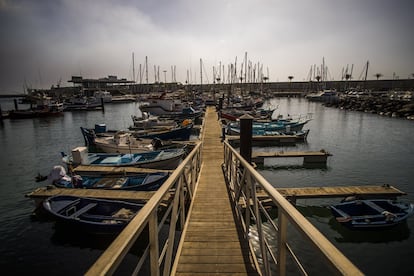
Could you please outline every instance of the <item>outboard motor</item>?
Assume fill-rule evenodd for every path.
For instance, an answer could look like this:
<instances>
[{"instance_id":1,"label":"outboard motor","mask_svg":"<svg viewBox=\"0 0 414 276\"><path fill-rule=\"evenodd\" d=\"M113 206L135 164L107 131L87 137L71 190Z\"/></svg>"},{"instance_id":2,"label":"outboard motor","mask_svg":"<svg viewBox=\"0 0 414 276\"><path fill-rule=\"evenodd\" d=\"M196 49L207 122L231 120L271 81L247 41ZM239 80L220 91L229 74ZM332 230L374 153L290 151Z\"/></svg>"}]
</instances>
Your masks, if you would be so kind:
<instances>
[{"instance_id":1,"label":"outboard motor","mask_svg":"<svg viewBox=\"0 0 414 276\"><path fill-rule=\"evenodd\" d=\"M151 143L154 148L154 150L157 150L162 147L162 140L158 138L154 138L151 142Z\"/></svg>"}]
</instances>

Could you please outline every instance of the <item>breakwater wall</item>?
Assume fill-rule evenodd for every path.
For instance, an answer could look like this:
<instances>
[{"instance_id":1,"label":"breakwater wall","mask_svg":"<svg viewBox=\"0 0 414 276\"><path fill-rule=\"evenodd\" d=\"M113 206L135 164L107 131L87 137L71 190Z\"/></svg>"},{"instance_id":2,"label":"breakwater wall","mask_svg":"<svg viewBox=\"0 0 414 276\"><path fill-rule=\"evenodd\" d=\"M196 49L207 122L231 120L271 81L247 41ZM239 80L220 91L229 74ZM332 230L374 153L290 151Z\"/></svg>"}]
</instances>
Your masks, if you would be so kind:
<instances>
[{"instance_id":1,"label":"breakwater wall","mask_svg":"<svg viewBox=\"0 0 414 276\"><path fill-rule=\"evenodd\" d=\"M347 110L351 110L365 112L387 116L394 117L410 119L414 120L414 102L400 99L394 100L387 97L383 97L376 95L375 96L353 97L348 96L342 97L336 102L332 103L325 103L325 106L329 106L343 109Z\"/></svg>"}]
</instances>

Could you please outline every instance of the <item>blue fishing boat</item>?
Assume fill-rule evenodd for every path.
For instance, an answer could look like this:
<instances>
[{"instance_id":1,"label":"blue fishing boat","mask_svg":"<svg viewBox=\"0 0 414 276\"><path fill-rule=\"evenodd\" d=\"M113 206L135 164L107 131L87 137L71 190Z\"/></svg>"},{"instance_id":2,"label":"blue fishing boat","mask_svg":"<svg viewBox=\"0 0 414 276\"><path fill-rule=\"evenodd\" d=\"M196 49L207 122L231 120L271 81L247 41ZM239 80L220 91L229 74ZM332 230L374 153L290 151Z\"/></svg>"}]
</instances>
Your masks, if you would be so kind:
<instances>
[{"instance_id":1,"label":"blue fishing boat","mask_svg":"<svg viewBox=\"0 0 414 276\"><path fill-rule=\"evenodd\" d=\"M170 174L169 172L136 173L131 175L107 174L103 176L101 175L81 175L83 174L68 175L64 167L59 165L53 167L53 168L47 177L48 183L60 188L75 188L98 189L121 190L151 191L157 190L168 178Z\"/></svg>"},{"instance_id":2,"label":"blue fishing boat","mask_svg":"<svg viewBox=\"0 0 414 276\"><path fill-rule=\"evenodd\" d=\"M60 195L47 198L43 203L44 209L57 220L57 222L66 224L70 226L79 228L80 232L84 232L102 234L110 234L120 232L135 216L142 208L144 204L131 203L123 201L92 198Z\"/></svg>"},{"instance_id":3,"label":"blue fishing boat","mask_svg":"<svg viewBox=\"0 0 414 276\"><path fill-rule=\"evenodd\" d=\"M288 121L262 122L253 122L252 127L252 133L255 137L255 135L274 135L272 133L285 134L293 131L298 132L303 130L304 125L308 123L310 119L305 120L295 121ZM240 135L240 122L235 122L227 124L227 134L232 135Z\"/></svg>"},{"instance_id":4,"label":"blue fishing boat","mask_svg":"<svg viewBox=\"0 0 414 276\"><path fill-rule=\"evenodd\" d=\"M182 148L170 149L146 152L138 153L119 154L117 153L89 153L86 147L76 147L72 152L72 156L64 155L62 161L69 165L89 165L100 166L123 167L136 167L156 169L175 169L186 155L187 154L186 147Z\"/></svg>"},{"instance_id":5,"label":"blue fishing boat","mask_svg":"<svg viewBox=\"0 0 414 276\"><path fill-rule=\"evenodd\" d=\"M357 199L356 200L346 201L329 207L338 222L352 229L365 229L388 228L404 222L406 219L414 214L414 204L402 202L392 200L382 199L363 200Z\"/></svg>"}]
</instances>

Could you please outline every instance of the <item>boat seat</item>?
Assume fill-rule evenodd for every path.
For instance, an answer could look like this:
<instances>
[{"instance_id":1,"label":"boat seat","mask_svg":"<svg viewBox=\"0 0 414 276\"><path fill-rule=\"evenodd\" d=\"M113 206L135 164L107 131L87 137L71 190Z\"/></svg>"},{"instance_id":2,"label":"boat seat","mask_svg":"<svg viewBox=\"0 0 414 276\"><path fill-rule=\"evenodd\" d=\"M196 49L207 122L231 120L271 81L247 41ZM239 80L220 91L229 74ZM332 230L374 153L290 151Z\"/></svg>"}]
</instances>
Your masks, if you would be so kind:
<instances>
[{"instance_id":1,"label":"boat seat","mask_svg":"<svg viewBox=\"0 0 414 276\"><path fill-rule=\"evenodd\" d=\"M97 206L97 203L90 203L88 204L77 211L71 215L70 214L70 218L76 218L80 215L86 212L96 206Z\"/></svg>"},{"instance_id":2,"label":"boat seat","mask_svg":"<svg viewBox=\"0 0 414 276\"><path fill-rule=\"evenodd\" d=\"M71 207L75 205L79 202L80 202L80 199L79 198L73 201L70 201L69 203L62 205L58 210L57 208L55 212L57 213L60 213L66 209L67 211L68 207Z\"/></svg>"},{"instance_id":3,"label":"boat seat","mask_svg":"<svg viewBox=\"0 0 414 276\"><path fill-rule=\"evenodd\" d=\"M98 157L90 157L87 162L86 161L84 165L93 164L100 158Z\"/></svg>"},{"instance_id":4,"label":"boat seat","mask_svg":"<svg viewBox=\"0 0 414 276\"><path fill-rule=\"evenodd\" d=\"M374 209L380 213L384 213L382 212L387 211L376 204L370 201L364 201L365 204Z\"/></svg>"},{"instance_id":5,"label":"boat seat","mask_svg":"<svg viewBox=\"0 0 414 276\"><path fill-rule=\"evenodd\" d=\"M123 218L111 216L99 215L85 214L85 217L90 219L103 220L110 220L125 221L129 221L132 219L128 218Z\"/></svg>"},{"instance_id":6,"label":"boat seat","mask_svg":"<svg viewBox=\"0 0 414 276\"><path fill-rule=\"evenodd\" d=\"M353 216L352 219L356 220L360 219L364 219L369 218L369 219L378 218L384 218L384 215L383 214L380 214L376 215L367 215L363 216L365 215L359 216ZM403 213L391 213L396 217L400 217L406 215Z\"/></svg>"}]
</instances>

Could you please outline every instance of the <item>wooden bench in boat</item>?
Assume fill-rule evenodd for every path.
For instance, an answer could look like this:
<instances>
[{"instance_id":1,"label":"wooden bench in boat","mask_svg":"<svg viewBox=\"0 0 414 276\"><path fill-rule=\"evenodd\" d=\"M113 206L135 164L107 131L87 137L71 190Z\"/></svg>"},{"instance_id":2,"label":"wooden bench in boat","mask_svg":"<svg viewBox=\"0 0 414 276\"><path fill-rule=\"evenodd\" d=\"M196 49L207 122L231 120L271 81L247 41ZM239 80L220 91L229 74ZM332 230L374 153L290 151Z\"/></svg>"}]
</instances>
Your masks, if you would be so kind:
<instances>
[{"instance_id":1,"label":"wooden bench in boat","mask_svg":"<svg viewBox=\"0 0 414 276\"><path fill-rule=\"evenodd\" d=\"M127 218L111 216L99 215L87 214L82 215L86 218L100 220L113 220L126 221L130 221L131 219L132 218Z\"/></svg>"},{"instance_id":2,"label":"wooden bench in boat","mask_svg":"<svg viewBox=\"0 0 414 276\"><path fill-rule=\"evenodd\" d=\"M386 210L376 204L372 202L368 201L364 201L364 203L373 209L379 212L380 213L382 213Z\"/></svg>"},{"instance_id":3,"label":"wooden bench in boat","mask_svg":"<svg viewBox=\"0 0 414 276\"><path fill-rule=\"evenodd\" d=\"M97 203L90 203L80 209L76 211L76 212L71 215L70 214L70 218L75 218L91 209L96 206L97 206Z\"/></svg>"}]
</instances>

